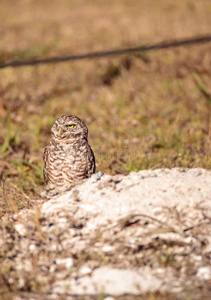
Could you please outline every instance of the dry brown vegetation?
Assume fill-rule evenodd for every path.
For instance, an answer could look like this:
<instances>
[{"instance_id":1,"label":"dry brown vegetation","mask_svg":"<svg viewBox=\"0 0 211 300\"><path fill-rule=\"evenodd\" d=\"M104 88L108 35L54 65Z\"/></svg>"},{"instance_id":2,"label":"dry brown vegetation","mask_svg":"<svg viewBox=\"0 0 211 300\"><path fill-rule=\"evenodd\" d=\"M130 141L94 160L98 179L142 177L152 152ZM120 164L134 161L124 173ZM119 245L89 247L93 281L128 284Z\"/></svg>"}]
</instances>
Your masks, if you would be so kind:
<instances>
[{"instance_id":1,"label":"dry brown vegetation","mask_svg":"<svg viewBox=\"0 0 211 300\"><path fill-rule=\"evenodd\" d=\"M4 69L0 70L0 120L1 124L0 139L0 174L1 178L0 195L0 215L23 208L32 207L32 199L38 199L43 186L42 169L42 158L43 150L50 137L50 129L55 119L62 114L72 114L78 116L87 123L89 130L89 140L96 155L97 169L109 174L126 173L143 169L169 167L198 167L211 168L211 44L202 45L96 60ZM171 39L191 37L209 33L211 26L211 0L181 0L177 1L165 0L106 0L56 0L52 1L28 0L1 0L0 11L0 63L15 59L27 59L33 57L45 57L66 54L78 54L93 51L137 46Z\"/></svg>"}]
</instances>

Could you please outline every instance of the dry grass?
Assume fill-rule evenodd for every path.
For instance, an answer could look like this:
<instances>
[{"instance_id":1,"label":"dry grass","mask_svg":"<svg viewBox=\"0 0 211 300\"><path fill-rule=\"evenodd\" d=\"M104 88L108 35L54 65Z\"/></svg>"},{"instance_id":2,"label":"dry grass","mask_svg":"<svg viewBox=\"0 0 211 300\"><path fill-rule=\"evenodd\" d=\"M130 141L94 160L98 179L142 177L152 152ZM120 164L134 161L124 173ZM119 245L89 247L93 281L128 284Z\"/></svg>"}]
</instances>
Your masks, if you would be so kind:
<instances>
[{"instance_id":1,"label":"dry grass","mask_svg":"<svg viewBox=\"0 0 211 300\"><path fill-rule=\"evenodd\" d=\"M210 103L211 85L211 44L191 47L97 60L0 70L0 120L1 124L0 139L0 174L1 178L0 195L0 214L32 205L30 199L37 199L43 187L42 172L42 152L50 137L50 129L56 117L65 114L76 114L88 124L90 135L90 142L96 154L97 169L107 173L124 173L148 168L177 167L198 167L211 168L211 107ZM211 26L211 1L184 0L173 2L169 0L133 0L129 1L77 0L48 1L18 0L14 1L2 0L0 12L0 61L76 53L83 53L94 50L112 49L158 42L163 40L188 37L209 33Z\"/></svg>"},{"instance_id":2,"label":"dry grass","mask_svg":"<svg viewBox=\"0 0 211 300\"><path fill-rule=\"evenodd\" d=\"M98 170L108 173L125 173L139 169L163 167L200 167L211 168L210 143L211 129L209 96L211 91L210 78L211 46L207 44L202 46L149 53L91 61L34 66L15 69L9 68L0 71L0 83L1 99L0 106L1 126L0 139L1 159L0 163L2 183L1 210L5 210L5 193L18 203L19 208L27 204L27 196L36 198L42 188L42 157L43 149L50 137L50 128L57 116L64 114L74 114L80 117L87 123L90 133L90 142L95 151ZM158 1L105 1L57 1L25 1L21 0L14 5L9 1L1 1L1 21L0 60L21 59L71 53L82 53L93 50L110 49L145 44L173 38L188 37L208 33L211 25L210 15L211 9L210 1Z\"/></svg>"},{"instance_id":3,"label":"dry grass","mask_svg":"<svg viewBox=\"0 0 211 300\"><path fill-rule=\"evenodd\" d=\"M90 130L90 141L96 153L98 169L105 172L120 173L147 168L183 166L188 167L200 166L210 168L210 103L201 88L200 81L208 95L211 91L210 80L210 44L186 49L178 49L130 56L126 57L50 65L1 70L0 77L1 98L0 111L2 128L0 137L2 177L7 179L4 186L8 186L11 182L17 185L22 191L36 193L42 181L42 153L50 135L50 128L56 117L62 114L76 114L86 121ZM209 32L211 6L209 1L179 1L173 4L169 1L129 1L105 2L101 1L54 1L49 8L50 1L17 1L14 7L7 1L1 1L1 26L0 57L2 61L17 58L40 57L65 53L82 53L87 51L138 45L178 37L186 37ZM196 20L200 20L200 25Z\"/></svg>"}]
</instances>

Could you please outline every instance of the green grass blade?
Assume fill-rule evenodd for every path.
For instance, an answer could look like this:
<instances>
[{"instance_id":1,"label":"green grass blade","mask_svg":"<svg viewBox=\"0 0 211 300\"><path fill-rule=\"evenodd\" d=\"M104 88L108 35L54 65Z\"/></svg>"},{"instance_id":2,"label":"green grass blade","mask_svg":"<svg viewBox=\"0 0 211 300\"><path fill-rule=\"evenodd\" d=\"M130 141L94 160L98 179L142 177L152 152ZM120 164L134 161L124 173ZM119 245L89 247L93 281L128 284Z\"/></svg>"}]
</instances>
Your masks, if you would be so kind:
<instances>
[{"instance_id":1,"label":"green grass blade","mask_svg":"<svg viewBox=\"0 0 211 300\"><path fill-rule=\"evenodd\" d=\"M202 94L203 94L210 104L211 104L211 96L207 90L207 89L199 75L195 72L193 73L193 77L197 85L197 86Z\"/></svg>"},{"instance_id":2,"label":"green grass blade","mask_svg":"<svg viewBox=\"0 0 211 300\"><path fill-rule=\"evenodd\" d=\"M12 136L11 129L11 123L10 112L8 112L7 117L7 133L3 144L1 148L1 153L3 154L8 149L10 141Z\"/></svg>"}]
</instances>

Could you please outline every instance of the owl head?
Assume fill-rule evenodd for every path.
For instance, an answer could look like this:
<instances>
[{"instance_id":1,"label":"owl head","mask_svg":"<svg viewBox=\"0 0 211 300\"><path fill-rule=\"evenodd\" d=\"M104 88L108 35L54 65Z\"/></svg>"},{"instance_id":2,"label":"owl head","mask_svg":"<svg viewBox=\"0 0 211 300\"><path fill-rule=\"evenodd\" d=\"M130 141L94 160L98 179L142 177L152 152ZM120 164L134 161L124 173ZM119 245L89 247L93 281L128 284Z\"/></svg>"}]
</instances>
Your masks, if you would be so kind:
<instances>
[{"instance_id":1,"label":"owl head","mask_svg":"<svg viewBox=\"0 0 211 300\"><path fill-rule=\"evenodd\" d=\"M81 139L86 139L87 141L88 135L88 130L86 126L81 119L75 116L71 115L63 115L56 119L56 120L54 124L51 129L51 131L52 137L60 142L63 141L68 142L66 141L71 141Z\"/></svg>"}]
</instances>

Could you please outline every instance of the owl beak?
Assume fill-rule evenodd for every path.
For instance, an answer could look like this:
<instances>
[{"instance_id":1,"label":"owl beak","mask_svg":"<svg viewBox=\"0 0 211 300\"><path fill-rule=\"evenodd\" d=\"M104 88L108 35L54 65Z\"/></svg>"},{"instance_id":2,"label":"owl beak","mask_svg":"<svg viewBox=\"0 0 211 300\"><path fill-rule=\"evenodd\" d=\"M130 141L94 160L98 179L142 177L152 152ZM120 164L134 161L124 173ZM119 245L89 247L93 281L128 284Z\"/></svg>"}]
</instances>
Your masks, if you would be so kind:
<instances>
[{"instance_id":1,"label":"owl beak","mask_svg":"<svg viewBox=\"0 0 211 300\"><path fill-rule=\"evenodd\" d=\"M60 126L58 133L60 137L63 133L63 130Z\"/></svg>"}]
</instances>

